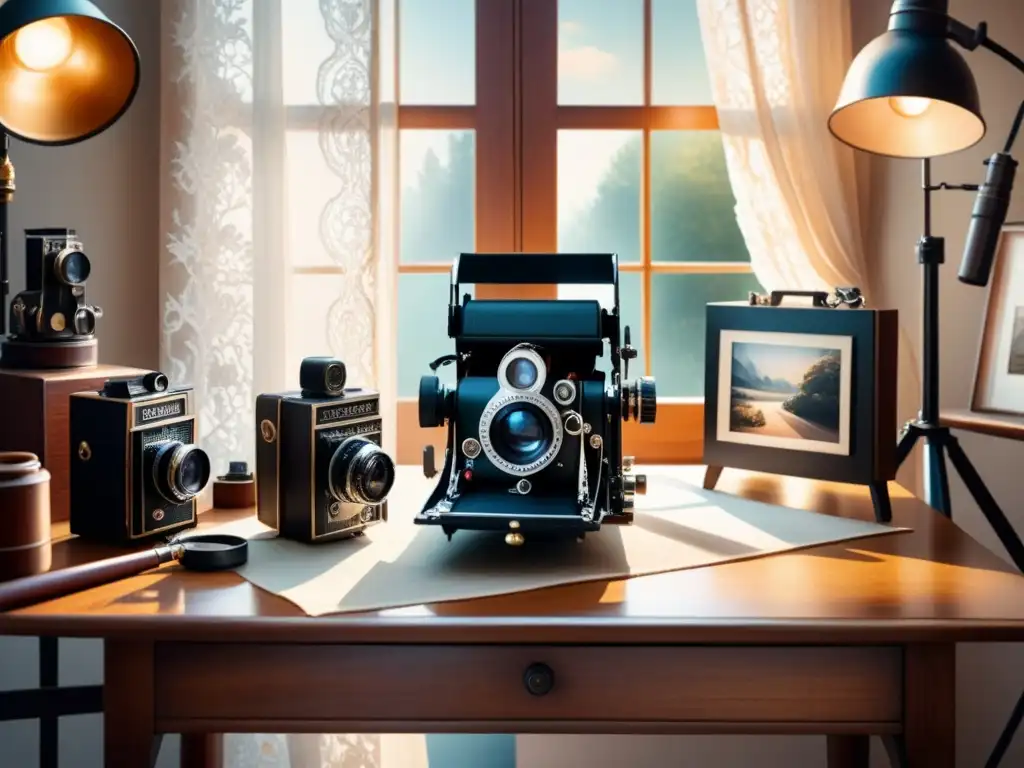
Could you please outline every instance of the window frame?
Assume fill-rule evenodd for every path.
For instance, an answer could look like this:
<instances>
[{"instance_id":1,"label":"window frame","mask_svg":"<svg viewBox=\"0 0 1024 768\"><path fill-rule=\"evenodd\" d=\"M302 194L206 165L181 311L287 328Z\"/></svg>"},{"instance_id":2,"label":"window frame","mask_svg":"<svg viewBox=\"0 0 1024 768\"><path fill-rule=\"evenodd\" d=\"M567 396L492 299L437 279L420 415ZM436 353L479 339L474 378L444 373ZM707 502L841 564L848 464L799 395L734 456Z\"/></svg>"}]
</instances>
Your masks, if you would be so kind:
<instances>
[{"instance_id":1,"label":"window frame","mask_svg":"<svg viewBox=\"0 0 1024 768\"><path fill-rule=\"evenodd\" d=\"M658 262L651 255L650 145L653 131L717 130L719 126L715 106L652 106L652 0L643 0L643 106L564 106L558 104L558 1L548 0L475 0L476 58L475 105L397 105L399 136L403 130L473 130L475 135L475 245L477 252L557 252L557 142L559 130L640 130L642 139L641 190L641 261L620 264L620 272L641 274L641 349L645 351L645 375L651 375L653 353L651 295L654 274L752 274L751 262L689 261ZM640 426L630 421L624 427L624 452L642 463L700 463L703 455L704 397L675 398L659 397L658 419L655 425ZM445 428L423 429L418 426L417 397L397 398L397 462L419 464L423 446L432 444L443 455ZM478 297L556 298L557 286L516 286L477 286ZM285 130L317 130L321 105L285 105ZM448 274L451 263L403 263L395 252L397 274ZM337 267L289 267L289 275L334 274Z\"/></svg>"}]
</instances>

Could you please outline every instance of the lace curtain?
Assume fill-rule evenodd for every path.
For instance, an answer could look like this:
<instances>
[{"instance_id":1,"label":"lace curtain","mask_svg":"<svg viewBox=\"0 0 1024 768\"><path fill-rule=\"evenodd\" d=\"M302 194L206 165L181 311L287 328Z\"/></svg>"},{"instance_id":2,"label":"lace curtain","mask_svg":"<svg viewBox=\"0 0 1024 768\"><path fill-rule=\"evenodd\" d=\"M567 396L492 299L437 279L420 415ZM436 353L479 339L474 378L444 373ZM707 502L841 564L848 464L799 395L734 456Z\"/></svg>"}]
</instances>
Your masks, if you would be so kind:
<instances>
[{"instance_id":1,"label":"lace curtain","mask_svg":"<svg viewBox=\"0 0 1024 768\"><path fill-rule=\"evenodd\" d=\"M351 383L380 389L386 449L394 450L393 298L396 286L393 254L396 183L395 0L162 0L161 272L162 367L174 383L194 386L199 412L200 442L210 455L216 474L226 471L229 460L254 461L254 401L257 394L297 387L298 360L309 354L333 355L345 361ZM232 768L412 768L426 765L425 738L419 735L243 735L226 735L225 766ZM309 50L324 50L324 57L308 67L310 103L286 104L286 94L296 88L296 63L306 61ZM316 22L307 28L319 39L284 39L302 14ZM300 266L313 278L302 283Z\"/></svg>"},{"instance_id":2,"label":"lace curtain","mask_svg":"<svg viewBox=\"0 0 1024 768\"><path fill-rule=\"evenodd\" d=\"M850 0L697 0L703 44L725 150L730 181L737 202L735 214L751 255L752 269L765 289L830 290L837 286L861 286L870 307L874 293L864 246L854 151L831 137L826 124L852 57ZM900 402L914 402L918 365L904 332L900 340Z\"/></svg>"},{"instance_id":3,"label":"lace curtain","mask_svg":"<svg viewBox=\"0 0 1024 768\"><path fill-rule=\"evenodd\" d=\"M826 123L851 58L849 0L698 0L698 10L714 101L717 108L731 184L737 201L736 215L751 255L753 270L766 289L830 289L838 285L858 285L868 294L868 275L861 233L854 154L831 137Z\"/></svg>"}]
</instances>

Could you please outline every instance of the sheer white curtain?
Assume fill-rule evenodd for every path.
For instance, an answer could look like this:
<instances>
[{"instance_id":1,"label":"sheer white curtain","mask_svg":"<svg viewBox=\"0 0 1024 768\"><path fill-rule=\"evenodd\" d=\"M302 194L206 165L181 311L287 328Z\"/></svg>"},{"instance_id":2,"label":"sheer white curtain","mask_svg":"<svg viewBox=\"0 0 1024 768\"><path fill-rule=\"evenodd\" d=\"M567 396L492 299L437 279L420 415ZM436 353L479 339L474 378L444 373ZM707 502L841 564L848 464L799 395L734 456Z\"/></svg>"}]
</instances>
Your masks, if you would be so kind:
<instances>
[{"instance_id":1,"label":"sheer white curtain","mask_svg":"<svg viewBox=\"0 0 1024 768\"><path fill-rule=\"evenodd\" d=\"M874 291L864 244L854 151L831 137L826 124L852 57L850 0L697 0L703 43L732 186L737 202L735 214L749 250L754 272L765 289L826 290L845 285L861 286L871 306ZM918 381L917 364L905 335L900 336L900 400L912 402Z\"/></svg>"},{"instance_id":2,"label":"sheer white curtain","mask_svg":"<svg viewBox=\"0 0 1024 768\"><path fill-rule=\"evenodd\" d=\"M216 473L226 471L228 460L253 460L255 395L296 387L299 359L312 354L337 356L346 362L352 384L380 388L387 450L394 450L395 402L394 325L397 140L395 97L395 0L162 0L162 203L161 224L162 368L174 382L192 384L197 394L201 444L210 453ZM269 766L295 768L413 768L426 765L425 737L418 735L243 735L226 736L226 767Z\"/></svg>"},{"instance_id":3,"label":"sheer white curtain","mask_svg":"<svg viewBox=\"0 0 1024 768\"><path fill-rule=\"evenodd\" d=\"M838 285L857 285L868 291L869 278L862 239L853 151L831 138L826 123L851 58L849 0L698 0L698 10L714 101L717 108L739 225L750 251L754 272L766 289L830 289Z\"/></svg>"}]
</instances>

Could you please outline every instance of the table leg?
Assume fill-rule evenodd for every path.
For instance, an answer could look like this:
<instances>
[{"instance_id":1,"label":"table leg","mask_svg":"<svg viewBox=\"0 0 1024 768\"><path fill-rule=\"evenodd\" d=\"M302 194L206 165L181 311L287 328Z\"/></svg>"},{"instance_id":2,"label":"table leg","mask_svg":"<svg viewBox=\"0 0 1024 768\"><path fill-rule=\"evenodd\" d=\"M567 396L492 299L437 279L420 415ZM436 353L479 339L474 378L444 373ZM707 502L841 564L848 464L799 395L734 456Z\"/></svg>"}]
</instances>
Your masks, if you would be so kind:
<instances>
[{"instance_id":1,"label":"table leg","mask_svg":"<svg viewBox=\"0 0 1024 768\"><path fill-rule=\"evenodd\" d=\"M951 644L920 644L906 646L904 662L904 745L908 768L955 768L955 646Z\"/></svg>"},{"instance_id":2,"label":"table leg","mask_svg":"<svg viewBox=\"0 0 1024 768\"><path fill-rule=\"evenodd\" d=\"M869 768L869 735L827 735L827 768Z\"/></svg>"},{"instance_id":3,"label":"table leg","mask_svg":"<svg viewBox=\"0 0 1024 768\"><path fill-rule=\"evenodd\" d=\"M223 734L209 734L189 733L181 735L180 768L222 768L223 762Z\"/></svg>"},{"instance_id":4,"label":"table leg","mask_svg":"<svg viewBox=\"0 0 1024 768\"><path fill-rule=\"evenodd\" d=\"M155 733L154 705L155 701L153 643L106 640L104 650L104 761L106 768L152 768L155 764L162 737Z\"/></svg>"}]
</instances>

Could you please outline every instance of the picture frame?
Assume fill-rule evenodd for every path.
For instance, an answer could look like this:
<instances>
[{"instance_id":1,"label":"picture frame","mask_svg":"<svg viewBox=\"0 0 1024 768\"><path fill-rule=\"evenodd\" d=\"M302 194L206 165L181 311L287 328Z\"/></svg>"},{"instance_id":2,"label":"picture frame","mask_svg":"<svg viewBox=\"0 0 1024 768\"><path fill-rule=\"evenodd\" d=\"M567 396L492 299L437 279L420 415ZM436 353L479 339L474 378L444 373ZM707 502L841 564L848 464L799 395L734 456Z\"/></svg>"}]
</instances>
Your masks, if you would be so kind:
<instances>
[{"instance_id":1,"label":"picture frame","mask_svg":"<svg viewBox=\"0 0 1024 768\"><path fill-rule=\"evenodd\" d=\"M769 306L738 302L720 302L707 305L705 389L704 460L708 468L704 487L712 489L724 467L870 486L879 522L891 520L887 483L896 476L898 328L897 310L816 306Z\"/></svg>"},{"instance_id":2,"label":"picture frame","mask_svg":"<svg viewBox=\"0 0 1024 768\"><path fill-rule=\"evenodd\" d=\"M1005 225L1000 232L986 305L971 402L971 410L980 413L994 413L1024 416L1024 224Z\"/></svg>"}]
</instances>

